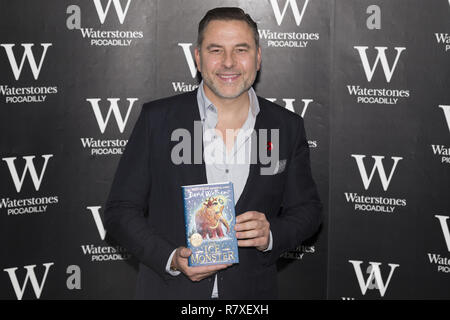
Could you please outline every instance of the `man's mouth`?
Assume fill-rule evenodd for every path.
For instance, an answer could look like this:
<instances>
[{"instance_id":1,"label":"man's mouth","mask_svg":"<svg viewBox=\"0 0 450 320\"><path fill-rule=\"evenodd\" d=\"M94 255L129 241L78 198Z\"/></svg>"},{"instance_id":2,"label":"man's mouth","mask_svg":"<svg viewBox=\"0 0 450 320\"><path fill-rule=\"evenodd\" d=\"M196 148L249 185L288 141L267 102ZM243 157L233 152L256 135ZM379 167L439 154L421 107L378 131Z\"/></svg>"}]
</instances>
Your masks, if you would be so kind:
<instances>
[{"instance_id":1,"label":"man's mouth","mask_svg":"<svg viewBox=\"0 0 450 320\"><path fill-rule=\"evenodd\" d=\"M228 74L222 73L217 74L217 75L219 79L225 82L230 83L236 80L241 76L239 75L241 74L237 73Z\"/></svg>"}]
</instances>

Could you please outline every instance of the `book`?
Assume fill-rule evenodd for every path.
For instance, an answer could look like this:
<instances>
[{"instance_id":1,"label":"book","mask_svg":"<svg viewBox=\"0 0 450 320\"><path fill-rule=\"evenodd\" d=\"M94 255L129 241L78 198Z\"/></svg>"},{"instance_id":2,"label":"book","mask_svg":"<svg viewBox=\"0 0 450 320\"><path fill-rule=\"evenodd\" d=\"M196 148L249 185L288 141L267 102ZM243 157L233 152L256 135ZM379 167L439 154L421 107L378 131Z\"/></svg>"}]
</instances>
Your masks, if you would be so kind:
<instances>
[{"instance_id":1,"label":"book","mask_svg":"<svg viewBox=\"0 0 450 320\"><path fill-rule=\"evenodd\" d=\"M187 247L192 250L192 254L189 258L188 263L189 266L199 266L219 264L230 264L239 262L237 241L234 228L235 224L235 209L233 185L230 181L221 183L182 186L183 199L184 203L185 226Z\"/></svg>"}]
</instances>

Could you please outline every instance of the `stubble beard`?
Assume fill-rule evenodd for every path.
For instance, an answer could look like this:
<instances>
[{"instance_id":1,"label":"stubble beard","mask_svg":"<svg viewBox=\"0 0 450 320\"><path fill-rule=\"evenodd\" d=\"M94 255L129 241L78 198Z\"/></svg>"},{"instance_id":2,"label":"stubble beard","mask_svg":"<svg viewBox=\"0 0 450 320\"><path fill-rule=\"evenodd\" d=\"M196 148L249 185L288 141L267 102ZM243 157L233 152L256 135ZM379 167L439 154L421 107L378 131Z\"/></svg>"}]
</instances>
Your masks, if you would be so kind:
<instances>
[{"instance_id":1,"label":"stubble beard","mask_svg":"<svg viewBox=\"0 0 450 320\"><path fill-rule=\"evenodd\" d=\"M205 84L214 94L222 99L234 99L240 96L251 88L256 78L256 71L250 78L244 79L244 81L239 84L239 87L237 93L232 95L227 95L223 92L221 92L220 88L216 84L212 78L210 78L208 74L202 75L202 78ZM245 76L242 73L241 76Z\"/></svg>"}]
</instances>

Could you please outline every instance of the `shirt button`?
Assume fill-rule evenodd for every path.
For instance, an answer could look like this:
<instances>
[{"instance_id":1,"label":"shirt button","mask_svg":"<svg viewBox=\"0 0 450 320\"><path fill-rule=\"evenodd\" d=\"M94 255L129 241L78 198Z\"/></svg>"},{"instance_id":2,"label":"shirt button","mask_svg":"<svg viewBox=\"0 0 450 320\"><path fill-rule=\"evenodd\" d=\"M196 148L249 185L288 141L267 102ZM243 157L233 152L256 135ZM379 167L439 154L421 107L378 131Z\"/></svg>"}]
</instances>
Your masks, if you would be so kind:
<instances>
[{"instance_id":1,"label":"shirt button","mask_svg":"<svg viewBox=\"0 0 450 320\"><path fill-rule=\"evenodd\" d=\"M225 172L228 174L229 173L229 169L225 169Z\"/></svg>"}]
</instances>

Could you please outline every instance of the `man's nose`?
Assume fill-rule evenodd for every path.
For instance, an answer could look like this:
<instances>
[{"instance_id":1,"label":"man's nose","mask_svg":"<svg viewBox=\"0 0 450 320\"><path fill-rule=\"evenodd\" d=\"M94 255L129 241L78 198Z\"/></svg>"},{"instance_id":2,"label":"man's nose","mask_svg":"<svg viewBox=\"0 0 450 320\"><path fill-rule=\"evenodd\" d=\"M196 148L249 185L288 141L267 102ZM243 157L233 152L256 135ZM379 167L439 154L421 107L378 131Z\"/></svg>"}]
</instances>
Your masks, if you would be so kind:
<instances>
[{"instance_id":1,"label":"man's nose","mask_svg":"<svg viewBox=\"0 0 450 320\"><path fill-rule=\"evenodd\" d=\"M225 52L223 56L223 63L224 67L228 68L232 68L234 66L235 62L235 57L233 52L232 51L230 52Z\"/></svg>"}]
</instances>

